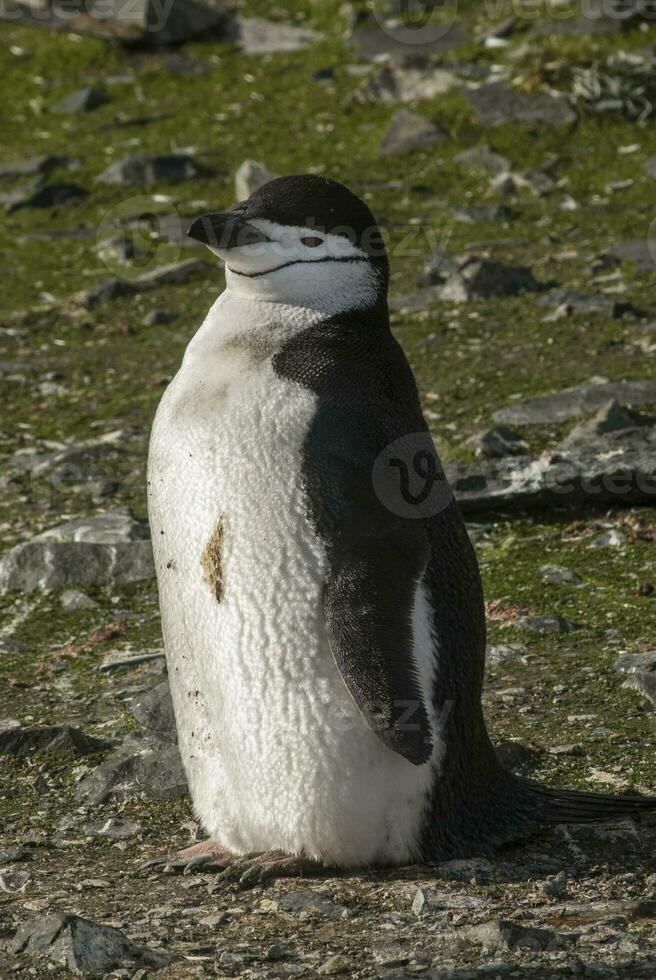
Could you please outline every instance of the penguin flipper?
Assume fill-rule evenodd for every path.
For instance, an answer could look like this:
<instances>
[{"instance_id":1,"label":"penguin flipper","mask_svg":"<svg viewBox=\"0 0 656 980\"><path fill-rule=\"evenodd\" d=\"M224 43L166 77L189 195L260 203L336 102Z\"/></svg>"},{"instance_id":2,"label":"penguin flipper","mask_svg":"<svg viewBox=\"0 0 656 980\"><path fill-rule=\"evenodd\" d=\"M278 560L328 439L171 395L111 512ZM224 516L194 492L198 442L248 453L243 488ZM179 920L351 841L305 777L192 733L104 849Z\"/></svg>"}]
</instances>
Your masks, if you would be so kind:
<instances>
[{"instance_id":1,"label":"penguin flipper","mask_svg":"<svg viewBox=\"0 0 656 980\"><path fill-rule=\"evenodd\" d=\"M374 427L354 423L342 406L333 406L330 425L314 443L308 459L314 490L315 520L327 545L329 567L322 593L323 614L332 653L343 680L366 721L386 745L417 766L429 760L432 749L432 734L416 661L414 613L418 587L430 560L430 540L424 521L402 518L377 500L372 481L372 464L388 440L381 421ZM348 440L340 434L351 431Z\"/></svg>"},{"instance_id":2,"label":"penguin flipper","mask_svg":"<svg viewBox=\"0 0 656 980\"><path fill-rule=\"evenodd\" d=\"M346 686L368 724L387 746L417 766L427 762L432 750L431 728L421 688L414 650L414 634L412 616L417 582L428 556L422 553L420 540L414 543L420 547L411 554L387 535L374 540L352 537L334 552L331 572L324 585L322 603L331 651Z\"/></svg>"},{"instance_id":3,"label":"penguin flipper","mask_svg":"<svg viewBox=\"0 0 656 980\"><path fill-rule=\"evenodd\" d=\"M414 613L419 585L430 560L430 536L426 521L402 516L382 503L373 486L374 467L382 452L402 437L413 439L419 432L424 448L432 443L422 415L414 377L401 347L391 335L386 308L341 313L291 338L271 360L277 374L317 393L316 412L303 443L303 488L309 520L327 550L328 566L322 594L323 614L333 658L349 691L367 723L387 746L417 766L431 757L432 735L415 653ZM391 469L386 478L392 481L401 474Z\"/></svg>"}]
</instances>

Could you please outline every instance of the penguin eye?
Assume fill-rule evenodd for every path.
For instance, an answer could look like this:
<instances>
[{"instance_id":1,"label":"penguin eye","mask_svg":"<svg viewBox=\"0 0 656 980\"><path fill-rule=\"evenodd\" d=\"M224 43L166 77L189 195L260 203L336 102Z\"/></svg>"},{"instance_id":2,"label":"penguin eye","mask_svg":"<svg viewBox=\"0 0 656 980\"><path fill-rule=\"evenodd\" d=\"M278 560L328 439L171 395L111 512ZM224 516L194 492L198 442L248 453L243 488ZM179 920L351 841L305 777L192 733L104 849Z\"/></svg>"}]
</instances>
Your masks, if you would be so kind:
<instances>
[{"instance_id":1,"label":"penguin eye","mask_svg":"<svg viewBox=\"0 0 656 980\"><path fill-rule=\"evenodd\" d=\"M301 243L308 247L317 247L323 244L323 240L318 237L306 237L301 239Z\"/></svg>"}]
</instances>

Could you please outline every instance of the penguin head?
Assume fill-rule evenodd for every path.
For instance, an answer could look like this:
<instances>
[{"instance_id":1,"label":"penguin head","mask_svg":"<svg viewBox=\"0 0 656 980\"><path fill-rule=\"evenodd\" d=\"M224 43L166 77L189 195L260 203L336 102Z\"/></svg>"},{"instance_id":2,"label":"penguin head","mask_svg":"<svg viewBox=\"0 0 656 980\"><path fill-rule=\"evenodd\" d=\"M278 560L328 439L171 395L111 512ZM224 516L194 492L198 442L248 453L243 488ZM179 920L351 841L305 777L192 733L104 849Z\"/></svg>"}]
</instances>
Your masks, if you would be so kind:
<instances>
[{"instance_id":1,"label":"penguin head","mask_svg":"<svg viewBox=\"0 0 656 980\"><path fill-rule=\"evenodd\" d=\"M277 178L267 183L229 211L202 215L193 222L188 231L189 236L205 245L226 263L226 284L232 292L260 300L314 308L328 312L370 308L385 300L388 286L388 262L383 239L375 219L366 204L341 183L315 175L297 175Z\"/></svg>"}]
</instances>

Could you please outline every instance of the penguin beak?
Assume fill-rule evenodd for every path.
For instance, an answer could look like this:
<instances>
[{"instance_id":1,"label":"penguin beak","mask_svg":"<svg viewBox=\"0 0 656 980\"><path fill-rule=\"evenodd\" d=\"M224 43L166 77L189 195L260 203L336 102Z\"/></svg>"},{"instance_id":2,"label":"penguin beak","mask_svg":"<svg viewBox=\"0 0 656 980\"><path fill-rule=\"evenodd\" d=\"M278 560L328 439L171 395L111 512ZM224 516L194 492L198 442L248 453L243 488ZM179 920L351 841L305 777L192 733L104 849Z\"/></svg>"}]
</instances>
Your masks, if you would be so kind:
<instances>
[{"instance_id":1,"label":"penguin beak","mask_svg":"<svg viewBox=\"0 0 656 980\"><path fill-rule=\"evenodd\" d=\"M216 250L226 250L237 247L242 247L271 241L266 235L247 221L238 212L207 213L195 219L189 228L187 233L189 237Z\"/></svg>"}]
</instances>

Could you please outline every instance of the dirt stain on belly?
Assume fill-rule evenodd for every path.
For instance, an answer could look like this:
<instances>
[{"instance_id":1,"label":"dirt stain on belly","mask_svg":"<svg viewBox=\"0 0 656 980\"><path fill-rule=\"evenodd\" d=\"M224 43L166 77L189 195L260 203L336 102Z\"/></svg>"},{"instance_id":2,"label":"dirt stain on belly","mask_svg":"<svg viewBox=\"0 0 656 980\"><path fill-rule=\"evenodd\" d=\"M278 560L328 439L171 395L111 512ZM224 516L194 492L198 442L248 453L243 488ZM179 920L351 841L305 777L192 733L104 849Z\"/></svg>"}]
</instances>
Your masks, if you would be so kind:
<instances>
[{"instance_id":1,"label":"dirt stain on belly","mask_svg":"<svg viewBox=\"0 0 656 980\"><path fill-rule=\"evenodd\" d=\"M222 553L225 533L225 514L221 514L200 556L200 562L204 572L204 580L212 590L217 602L221 602L224 592L224 574Z\"/></svg>"}]
</instances>

